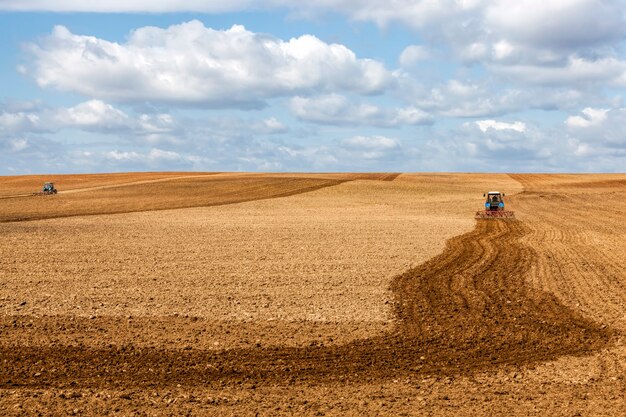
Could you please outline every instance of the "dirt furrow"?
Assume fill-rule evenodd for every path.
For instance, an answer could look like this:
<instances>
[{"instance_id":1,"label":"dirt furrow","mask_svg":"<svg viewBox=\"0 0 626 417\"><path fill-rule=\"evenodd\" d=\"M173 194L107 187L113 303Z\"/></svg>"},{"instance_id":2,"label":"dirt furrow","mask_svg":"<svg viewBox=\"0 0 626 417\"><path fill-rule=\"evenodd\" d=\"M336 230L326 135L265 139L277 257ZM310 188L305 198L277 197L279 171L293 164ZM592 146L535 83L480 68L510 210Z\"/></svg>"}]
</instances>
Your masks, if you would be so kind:
<instances>
[{"instance_id":1,"label":"dirt furrow","mask_svg":"<svg viewBox=\"0 0 626 417\"><path fill-rule=\"evenodd\" d=\"M547 363L537 368L536 372L542 382L572 383L569 381L589 380L585 390L601 392L602 385L614 387L618 391L624 392L624 371L626 367L626 350L624 335L626 328L626 276L624 272L626 239L626 209L623 203L626 199L624 174L590 176L578 175L563 175L548 177L533 175L511 175L514 179L523 184L526 191L512 197L510 203L530 230L523 240L537 251L538 266L528 274L529 285L555 295L559 302L575 310L585 317L611 329L614 342L584 359L564 357L553 363ZM620 405L624 410L622 394Z\"/></svg>"},{"instance_id":2,"label":"dirt furrow","mask_svg":"<svg viewBox=\"0 0 626 417\"><path fill-rule=\"evenodd\" d=\"M626 196L622 180L608 178L602 181L592 180L583 181L583 176L561 176L560 181L552 180L548 187L540 176L533 175L513 175L512 177L524 185L527 191L511 198L511 203L531 231L525 240L536 249L541 267L529 275L529 280L536 288L546 290L554 294L564 303L582 312L588 317L604 324L611 325L622 316L620 328L626 329L626 281L623 267L626 262L622 248L626 245L626 230L624 226L626 210L621 202Z\"/></svg>"},{"instance_id":3,"label":"dirt furrow","mask_svg":"<svg viewBox=\"0 0 626 417\"><path fill-rule=\"evenodd\" d=\"M580 355L599 349L608 343L611 333L559 303L555 297L526 285L525 276L536 261L536 252L522 240L529 229L520 221L479 221L473 231L451 239L442 254L396 278L392 284L398 321L395 330L385 335L338 346L311 346L304 348L258 347L220 351L197 348L188 349L144 348L133 346L113 346L98 348L80 346L23 346L7 343L0 346L3 365L0 371L0 387L138 387L189 386L203 384L214 386L250 384L285 385L301 382L308 384L336 382L371 382L419 374L461 374L502 365L518 366L556 358L562 355Z\"/></svg>"}]
</instances>

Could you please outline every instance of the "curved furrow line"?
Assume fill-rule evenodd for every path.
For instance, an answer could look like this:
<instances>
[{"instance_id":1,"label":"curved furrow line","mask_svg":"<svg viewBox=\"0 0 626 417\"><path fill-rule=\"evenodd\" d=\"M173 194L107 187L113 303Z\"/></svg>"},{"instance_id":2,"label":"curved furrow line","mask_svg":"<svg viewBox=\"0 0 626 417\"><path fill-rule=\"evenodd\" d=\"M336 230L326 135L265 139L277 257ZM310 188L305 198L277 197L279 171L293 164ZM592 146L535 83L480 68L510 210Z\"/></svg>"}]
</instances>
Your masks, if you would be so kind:
<instances>
[{"instance_id":1,"label":"curved furrow line","mask_svg":"<svg viewBox=\"0 0 626 417\"><path fill-rule=\"evenodd\" d=\"M624 344L626 328L626 276L624 252L626 245L625 209L623 203L626 199L623 182L580 181L574 185L553 181L549 187L532 176L513 176L522 183L527 191L513 197L511 203L532 231L525 242L537 250L540 267L529 274L529 283L536 288L549 292L584 316L612 329L614 343L593 355L588 361L580 362L568 360L561 364L571 372L594 375L595 381L606 381L610 384L618 384L626 371L626 348Z\"/></svg>"},{"instance_id":2,"label":"curved furrow line","mask_svg":"<svg viewBox=\"0 0 626 417\"><path fill-rule=\"evenodd\" d=\"M614 288L613 281L607 278L608 274L600 272L603 268L583 269L581 260L601 258L596 251L573 247L571 253L572 253L570 270L579 278L572 281L572 290L577 293L587 295L587 299L583 300L587 310L591 312L595 320L606 322L610 322L626 313L626 300L623 298L624 292ZM599 274L594 272L600 270ZM593 294L593 298L589 297Z\"/></svg>"},{"instance_id":3,"label":"curved furrow line","mask_svg":"<svg viewBox=\"0 0 626 417\"><path fill-rule=\"evenodd\" d=\"M527 191L513 197L511 201L533 231L527 242L537 248L542 268L529 276L529 281L555 294L564 302L583 312L586 316L609 325L626 315L626 281L623 252L625 231L623 221L626 215L622 204L607 204L608 200L623 201L626 196L621 182L581 181L575 184L553 182L549 189L534 176L517 176L513 178L523 183Z\"/></svg>"}]
</instances>

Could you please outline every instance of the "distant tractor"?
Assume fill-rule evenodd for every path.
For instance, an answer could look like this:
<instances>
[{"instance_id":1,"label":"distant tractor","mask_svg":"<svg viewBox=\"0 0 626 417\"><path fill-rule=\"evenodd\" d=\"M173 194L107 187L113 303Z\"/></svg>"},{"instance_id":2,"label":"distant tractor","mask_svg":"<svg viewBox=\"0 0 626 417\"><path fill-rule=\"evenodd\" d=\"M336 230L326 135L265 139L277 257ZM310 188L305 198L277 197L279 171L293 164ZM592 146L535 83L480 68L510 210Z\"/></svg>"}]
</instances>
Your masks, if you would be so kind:
<instances>
[{"instance_id":1,"label":"distant tractor","mask_svg":"<svg viewBox=\"0 0 626 417\"><path fill-rule=\"evenodd\" d=\"M40 192L35 194L36 195L48 195L57 194L57 190L54 186L54 184L50 182L46 182Z\"/></svg>"},{"instance_id":2,"label":"distant tractor","mask_svg":"<svg viewBox=\"0 0 626 417\"><path fill-rule=\"evenodd\" d=\"M505 206L503 197L506 195L497 191L491 191L483 195L483 197L486 197L485 205L485 209L481 211L477 211L475 217L477 219L510 219L515 218L513 211L509 211L505 210Z\"/></svg>"}]
</instances>

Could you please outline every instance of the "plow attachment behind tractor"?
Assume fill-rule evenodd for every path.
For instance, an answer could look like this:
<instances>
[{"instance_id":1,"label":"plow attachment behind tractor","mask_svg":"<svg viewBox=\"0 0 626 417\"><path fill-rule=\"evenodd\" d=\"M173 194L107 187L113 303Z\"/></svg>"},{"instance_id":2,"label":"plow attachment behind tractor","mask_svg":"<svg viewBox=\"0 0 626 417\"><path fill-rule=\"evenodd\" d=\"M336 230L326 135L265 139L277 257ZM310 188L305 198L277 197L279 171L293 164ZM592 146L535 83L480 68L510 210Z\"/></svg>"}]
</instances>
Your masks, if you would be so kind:
<instances>
[{"instance_id":1,"label":"plow attachment behind tractor","mask_svg":"<svg viewBox=\"0 0 626 417\"><path fill-rule=\"evenodd\" d=\"M498 210L486 210L482 211L477 211L474 219L515 219L514 211Z\"/></svg>"}]
</instances>

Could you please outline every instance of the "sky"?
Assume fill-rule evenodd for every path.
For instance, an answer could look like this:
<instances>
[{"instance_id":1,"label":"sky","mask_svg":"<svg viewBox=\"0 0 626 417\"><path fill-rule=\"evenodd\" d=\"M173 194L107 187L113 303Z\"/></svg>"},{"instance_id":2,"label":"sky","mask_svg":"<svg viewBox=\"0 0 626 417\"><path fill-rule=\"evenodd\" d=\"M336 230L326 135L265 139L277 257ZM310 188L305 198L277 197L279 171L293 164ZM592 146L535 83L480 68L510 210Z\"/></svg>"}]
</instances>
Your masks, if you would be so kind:
<instances>
[{"instance_id":1,"label":"sky","mask_svg":"<svg viewBox=\"0 0 626 417\"><path fill-rule=\"evenodd\" d=\"M142 171L238 171L553 172L626 172L626 5L624 0L312 0L219 0L120 0L91 2L72 0L0 0L0 175Z\"/></svg>"}]
</instances>

